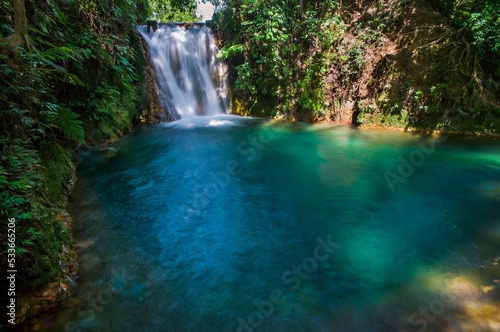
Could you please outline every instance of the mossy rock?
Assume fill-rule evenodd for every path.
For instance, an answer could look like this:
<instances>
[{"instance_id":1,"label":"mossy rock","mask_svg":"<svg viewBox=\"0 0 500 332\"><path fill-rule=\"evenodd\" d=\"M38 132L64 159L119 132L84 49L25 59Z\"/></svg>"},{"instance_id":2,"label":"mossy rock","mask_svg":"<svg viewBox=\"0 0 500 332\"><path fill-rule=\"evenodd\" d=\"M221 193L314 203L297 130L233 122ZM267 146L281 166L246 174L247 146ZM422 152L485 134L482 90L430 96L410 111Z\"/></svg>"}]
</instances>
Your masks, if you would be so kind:
<instances>
[{"instance_id":1,"label":"mossy rock","mask_svg":"<svg viewBox=\"0 0 500 332\"><path fill-rule=\"evenodd\" d=\"M57 144L50 144L43 147L42 151L40 151L41 165L43 168L43 174L47 188L48 196L50 203L57 203L64 192L66 187L66 184L72 175L73 170L69 153Z\"/></svg>"}]
</instances>

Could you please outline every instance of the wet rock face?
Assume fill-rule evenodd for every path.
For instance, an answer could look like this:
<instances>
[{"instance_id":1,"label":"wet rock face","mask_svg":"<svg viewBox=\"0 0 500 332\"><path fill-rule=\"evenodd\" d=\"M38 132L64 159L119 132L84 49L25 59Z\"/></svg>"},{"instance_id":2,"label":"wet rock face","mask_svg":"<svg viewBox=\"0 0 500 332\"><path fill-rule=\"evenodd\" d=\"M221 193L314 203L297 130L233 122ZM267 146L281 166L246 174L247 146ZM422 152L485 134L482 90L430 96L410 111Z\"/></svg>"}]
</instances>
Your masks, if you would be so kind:
<instances>
[{"instance_id":1,"label":"wet rock face","mask_svg":"<svg viewBox=\"0 0 500 332\"><path fill-rule=\"evenodd\" d=\"M61 280L51 282L41 287L29 291L25 294L22 294L17 300L19 306L19 310L16 314L16 324L21 324L27 319L57 306L67 298L69 294L69 282Z\"/></svg>"},{"instance_id":2,"label":"wet rock face","mask_svg":"<svg viewBox=\"0 0 500 332\"><path fill-rule=\"evenodd\" d=\"M67 250L66 257L67 261L63 263L61 260L61 267L64 268L63 273L60 277L44 285L29 289L22 290L16 299L17 304L16 321L16 325L22 324L30 318L57 306L59 305L68 298L73 281L76 277L77 264L74 259L75 255L74 250Z\"/></svg>"},{"instance_id":3,"label":"wet rock face","mask_svg":"<svg viewBox=\"0 0 500 332\"><path fill-rule=\"evenodd\" d=\"M141 123L150 124L156 124L160 122L162 115L162 111L158 95L156 84L157 78L154 69L154 65L151 60L148 50L148 46L142 38L141 39L143 45L144 55L145 60L146 58L147 65L145 68L145 78L146 76L145 88L147 96L146 96L149 105L149 109L145 110L139 117Z\"/></svg>"}]
</instances>

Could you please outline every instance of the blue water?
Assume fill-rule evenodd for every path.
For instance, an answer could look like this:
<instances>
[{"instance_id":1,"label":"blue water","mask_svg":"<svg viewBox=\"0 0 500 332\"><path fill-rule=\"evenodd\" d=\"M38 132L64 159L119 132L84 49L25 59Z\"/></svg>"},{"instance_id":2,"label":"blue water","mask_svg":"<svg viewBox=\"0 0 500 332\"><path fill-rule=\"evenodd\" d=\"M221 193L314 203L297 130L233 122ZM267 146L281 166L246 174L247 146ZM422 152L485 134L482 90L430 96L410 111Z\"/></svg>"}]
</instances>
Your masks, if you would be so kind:
<instances>
[{"instance_id":1,"label":"blue water","mask_svg":"<svg viewBox=\"0 0 500 332\"><path fill-rule=\"evenodd\" d=\"M73 296L64 306L34 322L41 331L446 331L488 331L499 325L500 189L500 147L498 139L433 136L385 131L363 130L342 126L314 125L225 116L193 119L137 130L112 145L110 150L92 152L79 167L78 180L68 208L74 219L73 232L76 240L80 273Z\"/></svg>"}]
</instances>

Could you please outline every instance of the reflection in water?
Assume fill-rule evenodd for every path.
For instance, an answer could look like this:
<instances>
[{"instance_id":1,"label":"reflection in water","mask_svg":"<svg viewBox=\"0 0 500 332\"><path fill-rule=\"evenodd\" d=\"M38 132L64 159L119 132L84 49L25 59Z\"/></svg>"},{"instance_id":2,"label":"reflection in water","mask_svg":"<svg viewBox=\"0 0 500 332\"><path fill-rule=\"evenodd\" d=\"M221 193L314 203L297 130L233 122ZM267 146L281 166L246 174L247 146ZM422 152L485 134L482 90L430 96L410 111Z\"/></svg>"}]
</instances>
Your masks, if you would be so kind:
<instances>
[{"instance_id":1,"label":"reflection in water","mask_svg":"<svg viewBox=\"0 0 500 332\"><path fill-rule=\"evenodd\" d=\"M69 209L75 219L73 230L77 245L80 274L73 297L60 310L35 320L39 331L237 331L294 331L498 331L500 319L499 220L497 185L500 178L500 149L496 143L478 139L475 144L456 138L437 143L437 137L243 118L230 116L187 119L136 131L113 145L113 154L95 152L80 167L79 178ZM406 159L420 143L435 143L435 151L392 191L384 176L386 171L397 172L401 156ZM325 239L329 236L338 247L326 260L317 259L318 238Z\"/></svg>"}]
</instances>

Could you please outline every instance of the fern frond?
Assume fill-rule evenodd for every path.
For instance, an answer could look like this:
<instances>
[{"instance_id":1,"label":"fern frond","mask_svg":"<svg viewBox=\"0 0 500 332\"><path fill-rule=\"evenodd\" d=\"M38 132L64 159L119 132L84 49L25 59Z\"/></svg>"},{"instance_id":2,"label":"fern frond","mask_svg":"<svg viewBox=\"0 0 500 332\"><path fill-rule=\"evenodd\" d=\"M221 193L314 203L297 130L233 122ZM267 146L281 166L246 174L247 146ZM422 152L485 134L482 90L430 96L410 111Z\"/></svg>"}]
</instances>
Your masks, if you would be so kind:
<instances>
[{"instance_id":1,"label":"fern frond","mask_svg":"<svg viewBox=\"0 0 500 332\"><path fill-rule=\"evenodd\" d=\"M82 125L82 121L79 119L80 115L66 108L58 107L58 115L55 122L56 126L60 129L63 134L69 138L79 142L83 141L85 136L84 131Z\"/></svg>"}]
</instances>

